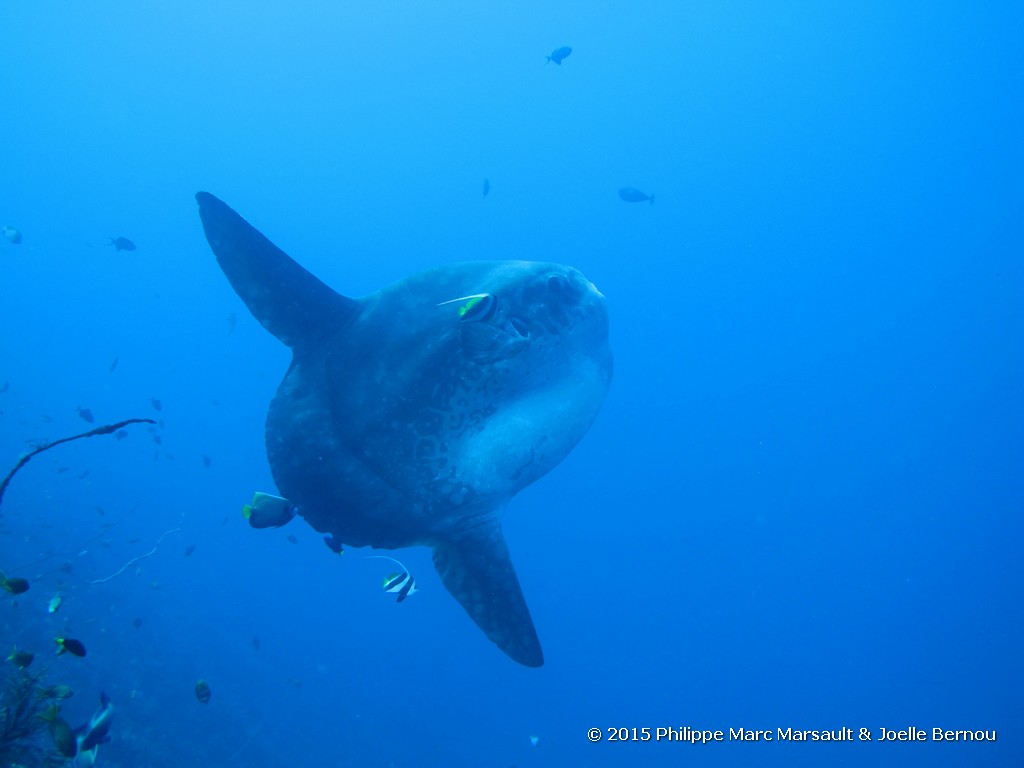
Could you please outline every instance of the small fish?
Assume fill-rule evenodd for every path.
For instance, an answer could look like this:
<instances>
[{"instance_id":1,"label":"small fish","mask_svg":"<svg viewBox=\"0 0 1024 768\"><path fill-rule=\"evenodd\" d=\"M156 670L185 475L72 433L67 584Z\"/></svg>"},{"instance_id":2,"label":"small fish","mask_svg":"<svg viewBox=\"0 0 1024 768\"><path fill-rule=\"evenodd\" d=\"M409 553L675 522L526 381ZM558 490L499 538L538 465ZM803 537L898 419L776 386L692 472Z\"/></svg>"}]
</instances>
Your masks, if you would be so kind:
<instances>
[{"instance_id":1,"label":"small fish","mask_svg":"<svg viewBox=\"0 0 1024 768\"><path fill-rule=\"evenodd\" d=\"M290 543L294 544L298 544L300 542L294 534L289 534L286 538L286 540Z\"/></svg>"},{"instance_id":2,"label":"small fish","mask_svg":"<svg viewBox=\"0 0 1024 768\"><path fill-rule=\"evenodd\" d=\"M654 200L654 195L648 195L641 191L630 187L625 187L618 190L618 195L623 201L632 203L643 202L648 202L653 206Z\"/></svg>"},{"instance_id":3,"label":"small fish","mask_svg":"<svg viewBox=\"0 0 1024 768\"><path fill-rule=\"evenodd\" d=\"M464 302L458 309L459 319L465 321L486 321L493 315L496 308L497 302L494 296L488 293L482 293L457 298L438 303L436 306L440 307L455 303Z\"/></svg>"},{"instance_id":4,"label":"small fish","mask_svg":"<svg viewBox=\"0 0 1024 768\"><path fill-rule=\"evenodd\" d=\"M58 592L52 597L48 603L48 612L52 614L56 613L62 605L62 598Z\"/></svg>"},{"instance_id":5,"label":"small fish","mask_svg":"<svg viewBox=\"0 0 1024 768\"><path fill-rule=\"evenodd\" d=\"M252 647L253 645L254 650L259 651L261 646L261 642L258 636L254 635L251 641Z\"/></svg>"},{"instance_id":6,"label":"small fish","mask_svg":"<svg viewBox=\"0 0 1024 768\"><path fill-rule=\"evenodd\" d=\"M132 622L133 628L138 629L143 626L143 621L141 617L135 617Z\"/></svg>"},{"instance_id":7,"label":"small fish","mask_svg":"<svg viewBox=\"0 0 1024 768\"><path fill-rule=\"evenodd\" d=\"M297 512L297 508L285 498L259 492L255 492L251 505L245 505L242 511L245 518L253 528L281 527L292 520Z\"/></svg>"},{"instance_id":8,"label":"small fish","mask_svg":"<svg viewBox=\"0 0 1024 768\"><path fill-rule=\"evenodd\" d=\"M157 444L158 445L162 445L162 437L159 435L153 435L152 438L153 442Z\"/></svg>"},{"instance_id":9,"label":"small fish","mask_svg":"<svg viewBox=\"0 0 1024 768\"><path fill-rule=\"evenodd\" d=\"M188 557L192 555L196 548L197 544L190 544L185 547L184 552L184 556Z\"/></svg>"},{"instance_id":10,"label":"small fish","mask_svg":"<svg viewBox=\"0 0 1024 768\"><path fill-rule=\"evenodd\" d=\"M22 238L22 234L17 228L8 225L3 227L2 232L4 238L13 245L21 244Z\"/></svg>"},{"instance_id":11,"label":"small fish","mask_svg":"<svg viewBox=\"0 0 1024 768\"><path fill-rule=\"evenodd\" d=\"M236 327L237 319L235 313L231 313L227 319L227 331L228 335L232 334Z\"/></svg>"},{"instance_id":12,"label":"small fish","mask_svg":"<svg viewBox=\"0 0 1024 768\"><path fill-rule=\"evenodd\" d=\"M112 238L109 238L108 245L113 245L117 251L136 251L136 245L129 239L122 237Z\"/></svg>"},{"instance_id":13,"label":"small fish","mask_svg":"<svg viewBox=\"0 0 1024 768\"><path fill-rule=\"evenodd\" d=\"M343 547L341 542L332 535L326 535L323 540L329 549L337 554L343 554Z\"/></svg>"},{"instance_id":14,"label":"small fish","mask_svg":"<svg viewBox=\"0 0 1024 768\"><path fill-rule=\"evenodd\" d=\"M65 720L59 717L59 715L53 714L48 724L49 729L55 745L60 754L68 758L74 758L77 754L77 740L74 732Z\"/></svg>"},{"instance_id":15,"label":"small fish","mask_svg":"<svg viewBox=\"0 0 1024 768\"><path fill-rule=\"evenodd\" d=\"M40 698L45 699L62 700L73 696L73 691L68 685L55 685L38 689Z\"/></svg>"},{"instance_id":16,"label":"small fish","mask_svg":"<svg viewBox=\"0 0 1024 768\"><path fill-rule=\"evenodd\" d=\"M555 49L550 56L546 57L546 63L552 61L558 65L572 53L572 48L567 46Z\"/></svg>"},{"instance_id":17,"label":"small fish","mask_svg":"<svg viewBox=\"0 0 1024 768\"><path fill-rule=\"evenodd\" d=\"M86 408L79 407L76 409L80 418L81 418L88 423L94 423L95 419L91 411Z\"/></svg>"},{"instance_id":18,"label":"small fish","mask_svg":"<svg viewBox=\"0 0 1024 768\"><path fill-rule=\"evenodd\" d=\"M108 369L108 373L113 373L116 369L118 365L119 361L119 357L115 357L110 365Z\"/></svg>"},{"instance_id":19,"label":"small fish","mask_svg":"<svg viewBox=\"0 0 1024 768\"><path fill-rule=\"evenodd\" d=\"M151 406L157 411L162 411L162 404L160 400L156 398L150 398Z\"/></svg>"},{"instance_id":20,"label":"small fish","mask_svg":"<svg viewBox=\"0 0 1024 768\"><path fill-rule=\"evenodd\" d=\"M205 704L209 702L212 694L211 688L205 680L201 679L195 683L195 696L199 702Z\"/></svg>"},{"instance_id":21,"label":"small fish","mask_svg":"<svg viewBox=\"0 0 1024 768\"><path fill-rule=\"evenodd\" d=\"M128 437L128 432L122 429L114 433L114 437L118 440L122 440Z\"/></svg>"},{"instance_id":22,"label":"small fish","mask_svg":"<svg viewBox=\"0 0 1024 768\"><path fill-rule=\"evenodd\" d=\"M85 646L81 641L70 638L56 637L55 642L58 646L57 655L61 655L66 652L83 659L87 653Z\"/></svg>"},{"instance_id":23,"label":"small fish","mask_svg":"<svg viewBox=\"0 0 1024 768\"><path fill-rule=\"evenodd\" d=\"M202 455L202 461L204 468L210 468L212 463L212 458L207 455Z\"/></svg>"},{"instance_id":24,"label":"small fish","mask_svg":"<svg viewBox=\"0 0 1024 768\"><path fill-rule=\"evenodd\" d=\"M388 593L396 594L398 603L402 602L409 596L418 591L414 578L401 562L396 559L386 556L377 556L368 556L368 558L381 559L385 559L395 563L401 568L401 572L391 574L384 579L382 586L384 591Z\"/></svg>"},{"instance_id":25,"label":"small fish","mask_svg":"<svg viewBox=\"0 0 1024 768\"><path fill-rule=\"evenodd\" d=\"M482 188L482 193L484 197L488 196L490 189L490 183L488 178L484 178Z\"/></svg>"},{"instance_id":26,"label":"small fish","mask_svg":"<svg viewBox=\"0 0 1024 768\"><path fill-rule=\"evenodd\" d=\"M21 578L9 578L0 570L0 587L14 595L22 594L28 591L30 587L28 580Z\"/></svg>"},{"instance_id":27,"label":"small fish","mask_svg":"<svg viewBox=\"0 0 1024 768\"><path fill-rule=\"evenodd\" d=\"M62 467L58 467L56 471L58 474L62 474L68 472L71 468L66 466L60 466Z\"/></svg>"},{"instance_id":28,"label":"small fish","mask_svg":"<svg viewBox=\"0 0 1024 768\"><path fill-rule=\"evenodd\" d=\"M79 480L83 480L87 478L90 474L92 470L86 469L77 476Z\"/></svg>"},{"instance_id":29,"label":"small fish","mask_svg":"<svg viewBox=\"0 0 1024 768\"><path fill-rule=\"evenodd\" d=\"M25 669L30 666L34 658L34 654L22 650L18 650L16 646L14 646L12 651L6 659L11 662L20 669Z\"/></svg>"},{"instance_id":30,"label":"small fish","mask_svg":"<svg viewBox=\"0 0 1024 768\"><path fill-rule=\"evenodd\" d=\"M111 726L114 707L106 693L101 693L100 700L100 708L93 714L88 723L75 730L77 751L81 757L90 753L90 759L87 765L94 765L97 751L99 744L109 741L109 731Z\"/></svg>"}]
</instances>

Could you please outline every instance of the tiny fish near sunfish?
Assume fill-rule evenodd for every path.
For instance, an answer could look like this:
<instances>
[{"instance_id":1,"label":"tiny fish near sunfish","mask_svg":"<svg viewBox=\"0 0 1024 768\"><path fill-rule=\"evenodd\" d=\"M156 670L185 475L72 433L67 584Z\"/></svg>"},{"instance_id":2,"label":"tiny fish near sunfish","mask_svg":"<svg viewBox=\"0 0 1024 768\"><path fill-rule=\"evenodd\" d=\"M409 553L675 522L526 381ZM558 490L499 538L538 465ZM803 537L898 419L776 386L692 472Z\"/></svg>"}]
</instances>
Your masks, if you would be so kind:
<instances>
[{"instance_id":1,"label":"tiny fish near sunfish","mask_svg":"<svg viewBox=\"0 0 1024 768\"><path fill-rule=\"evenodd\" d=\"M106 693L101 693L100 700L100 707L91 717L89 722L75 730L77 752L79 756L76 765L91 766L95 764L98 746L110 740L109 731L111 726L114 707Z\"/></svg>"},{"instance_id":2,"label":"tiny fish near sunfish","mask_svg":"<svg viewBox=\"0 0 1024 768\"><path fill-rule=\"evenodd\" d=\"M57 655L61 655L68 653L81 658L85 657L87 653L85 646L81 641L70 638L57 637L54 642L58 645Z\"/></svg>"},{"instance_id":3,"label":"tiny fish near sunfish","mask_svg":"<svg viewBox=\"0 0 1024 768\"><path fill-rule=\"evenodd\" d=\"M9 578L0 570L0 587L14 595L22 594L28 591L30 587L28 580L21 578Z\"/></svg>"},{"instance_id":4,"label":"tiny fish near sunfish","mask_svg":"<svg viewBox=\"0 0 1024 768\"><path fill-rule=\"evenodd\" d=\"M654 199L654 195L648 195L641 191L630 187L625 187L618 190L618 195L623 201L632 203L641 202L648 202L653 205Z\"/></svg>"},{"instance_id":5,"label":"tiny fish near sunfish","mask_svg":"<svg viewBox=\"0 0 1024 768\"><path fill-rule=\"evenodd\" d=\"M546 57L546 62L553 62L558 65L572 53L572 48L566 46L555 49L550 55Z\"/></svg>"},{"instance_id":6,"label":"tiny fish near sunfish","mask_svg":"<svg viewBox=\"0 0 1024 768\"><path fill-rule=\"evenodd\" d=\"M397 594L397 602L400 603L408 597L418 591L416 585L414 578L401 562L396 559L386 556L374 555L367 558L370 559L386 559L396 564L401 568L401 572L391 574L384 578L382 585L383 590L387 593Z\"/></svg>"},{"instance_id":7,"label":"tiny fish near sunfish","mask_svg":"<svg viewBox=\"0 0 1024 768\"><path fill-rule=\"evenodd\" d=\"M34 654L30 652L19 650L15 646L7 658L7 661L11 662L20 669L25 669L30 666L34 658Z\"/></svg>"},{"instance_id":8,"label":"tiny fish near sunfish","mask_svg":"<svg viewBox=\"0 0 1024 768\"><path fill-rule=\"evenodd\" d=\"M136 245L130 240L124 237L119 237L115 238L111 237L109 240L108 245L113 245L116 251L136 251Z\"/></svg>"},{"instance_id":9,"label":"tiny fish near sunfish","mask_svg":"<svg viewBox=\"0 0 1024 768\"><path fill-rule=\"evenodd\" d=\"M201 679L195 683L195 696L199 702L205 704L209 702L212 694L209 684L205 680Z\"/></svg>"},{"instance_id":10,"label":"tiny fish near sunfish","mask_svg":"<svg viewBox=\"0 0 1024 768\"><path fill-rule=\"evenodd\" d=\"M298 511L296 506L285 498L256 491L251 504L243 506L243 515L253 528L281 527L292 520Z\"/></svg>"}]
</instances>

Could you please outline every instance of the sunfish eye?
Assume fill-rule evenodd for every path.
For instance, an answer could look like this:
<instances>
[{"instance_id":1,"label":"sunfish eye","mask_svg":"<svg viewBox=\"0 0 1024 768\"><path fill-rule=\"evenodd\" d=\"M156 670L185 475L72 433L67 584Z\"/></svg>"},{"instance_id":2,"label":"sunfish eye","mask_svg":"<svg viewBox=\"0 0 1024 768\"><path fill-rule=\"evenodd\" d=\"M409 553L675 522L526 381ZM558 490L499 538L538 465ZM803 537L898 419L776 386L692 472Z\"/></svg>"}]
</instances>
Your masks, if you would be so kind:
<instances>
[{"instance_id":1,"label":"sunfish eye","mask_svg":"<svg viewBox=\"0 0 1024 768\"><path fill-rule=\"evenodd\" d=\"M472 297L464 304L459 309L460 320L469 322L486 321L495 313L497 303L495 297L491 294L482 294L477 296Z\"/></svg>"},{"instance_id":2,"label":"sunfish eye","mask_svg":"<svg viewBox=\"0 0 1024 768\"><path fill-rule=\"evenodd\" d=\"M548 290L554 293L563 293L566 288L566 280L560 275L553 275L547 279L547 286Z\"/></svg>"}]
</instances>

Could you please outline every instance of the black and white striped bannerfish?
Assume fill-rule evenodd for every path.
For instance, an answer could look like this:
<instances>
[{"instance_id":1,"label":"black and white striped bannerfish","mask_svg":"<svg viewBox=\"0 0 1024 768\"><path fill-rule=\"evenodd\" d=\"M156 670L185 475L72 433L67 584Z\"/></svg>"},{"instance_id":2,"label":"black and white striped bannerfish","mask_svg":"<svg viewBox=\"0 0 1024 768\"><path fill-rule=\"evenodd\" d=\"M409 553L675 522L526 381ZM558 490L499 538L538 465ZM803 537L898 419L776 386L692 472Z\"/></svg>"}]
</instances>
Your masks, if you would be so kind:
<instances>
[{"instance_id":1,"label":"black and white striped bannerfish","mask_svg":"<svg viewBox=\"0 0 1024 768\"><path fill-rule=\"evenodd\" d=\"M367 558L386 559L398 565L401 571L397 573L393 573L384 578L382 585L383 590L387 593L397 594L397 602L400 603L408 597L418 591L414 577L411 574L401 562L396 559L386 556L374 555Z\"/></svg>"}]
</instances>

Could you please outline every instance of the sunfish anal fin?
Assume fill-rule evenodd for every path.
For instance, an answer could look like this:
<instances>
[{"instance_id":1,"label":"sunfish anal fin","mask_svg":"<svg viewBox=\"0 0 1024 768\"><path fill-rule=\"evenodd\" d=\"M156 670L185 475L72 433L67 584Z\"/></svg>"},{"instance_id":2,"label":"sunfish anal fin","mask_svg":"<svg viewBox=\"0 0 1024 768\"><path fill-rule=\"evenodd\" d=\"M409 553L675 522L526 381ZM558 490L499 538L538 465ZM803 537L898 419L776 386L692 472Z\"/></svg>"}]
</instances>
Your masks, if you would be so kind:
<instances>
[{"instance_id":1,"label":"sunfish anal fin","mask_svg":"<svg viewBox=\"0 0 1024 768\"><path fill-rule=\"evenodd\" d=\"M433 549L433 562L445 586L492 642L514 660L528 667L539 667L543 665L542 649L508 551L499 523L495 520L494 525L476 529L472 534L436 544Z\"/></svg>"}]
</instances>

